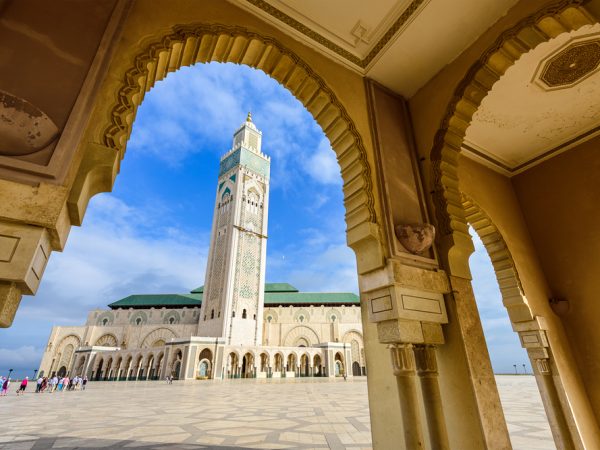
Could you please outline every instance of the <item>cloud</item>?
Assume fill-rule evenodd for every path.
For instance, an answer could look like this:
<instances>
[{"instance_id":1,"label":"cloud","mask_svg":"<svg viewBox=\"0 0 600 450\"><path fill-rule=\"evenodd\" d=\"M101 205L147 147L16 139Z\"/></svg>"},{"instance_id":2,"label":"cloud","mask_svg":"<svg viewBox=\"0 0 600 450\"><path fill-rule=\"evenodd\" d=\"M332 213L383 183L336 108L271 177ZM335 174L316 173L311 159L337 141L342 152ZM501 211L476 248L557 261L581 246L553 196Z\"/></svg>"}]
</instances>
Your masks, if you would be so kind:
<instances>
[{"instance_id":1,"label":"cloud","mask_svg":"<svg viewBox=\"0 0 600 450\"><path fill-rule=\"evenodd\" d=\"M342 185L342 180L340 171L340 167L337 161L335 152L333 150L327 138L322 138L316 151L305 160L304 164L304 168L308 175L312 177L316 182L323 184Z\"/></svg>"},{"instance_id":2,"label":"cloud","mask_svg":"<svg viewBox=\"0 0 600 450\"><path fill-rule=\"evenodd\" d=\"M2 370L1 375L6 375L6 372L11 368L16 370L14 376L23 376L25 375L32 376L33 368L37 368L41 359L43 352L43 348L38 348L31 346L22 346L14 349L0 348L0 360L2 363ZM31 368L30 372L21 370L21 368Z\"/></svg>"}]
</instances>

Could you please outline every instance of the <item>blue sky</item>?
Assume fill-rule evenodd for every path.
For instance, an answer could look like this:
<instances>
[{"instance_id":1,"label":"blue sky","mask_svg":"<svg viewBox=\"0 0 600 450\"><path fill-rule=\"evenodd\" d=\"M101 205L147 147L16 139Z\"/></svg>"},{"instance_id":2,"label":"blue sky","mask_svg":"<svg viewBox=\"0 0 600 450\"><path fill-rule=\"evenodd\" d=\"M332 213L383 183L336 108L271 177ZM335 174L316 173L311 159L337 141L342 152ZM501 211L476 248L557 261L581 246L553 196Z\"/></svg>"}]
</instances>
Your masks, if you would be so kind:
<instances>
[{"instance_id":1,"label":"blue sky","mask_svg":"<svg viewBox=\"0 0 600 450\"><path fill-rule=\"evenodd\" d=\"M24 297L13 326L0 332L0 374L13 367L18 375L31 374L38 365L52 325L79 325L85 323L87 312L133 293L185 292L203 283L220 155L231 147L232 135L250 110L257 126L263 133L263 151L271 157L271 182L267 268L267 281L286 281L305 291L358 291L354 254L345 244L345 228L340 175L334 153L318 125L300 103L284 88L261 72L244 66L212 63L182 69L158 83L147 95L138 112L125 158L112 193L96 195L89 204L82 228L73 227L64 253L53 253L37 295L33 297ZM471 258L475 290L495 371L512 372L514 363L527 363L527 359L510 327L500 296L489 259L480 241L475 239L477 252Z\"/></svg>"}]
</instances>

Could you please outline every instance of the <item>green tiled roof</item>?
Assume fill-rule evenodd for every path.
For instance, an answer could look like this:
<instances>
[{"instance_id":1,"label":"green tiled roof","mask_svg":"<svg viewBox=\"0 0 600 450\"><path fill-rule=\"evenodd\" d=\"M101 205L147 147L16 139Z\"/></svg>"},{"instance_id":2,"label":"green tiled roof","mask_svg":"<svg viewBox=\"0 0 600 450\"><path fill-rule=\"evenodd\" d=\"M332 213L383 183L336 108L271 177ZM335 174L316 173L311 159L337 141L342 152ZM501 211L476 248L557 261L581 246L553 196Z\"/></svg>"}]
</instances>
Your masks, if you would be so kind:
<instances>
[{"instance_id":1,"label":"green tiled roof","mask_svg":"<svg viewBox=\"0 0 600 450\"><path fill-rule=\"evenodd\" d=\"M349 293L316 293L300 292L293 286L287 283L266 283L264 300L265 306L294 305L357 305L361 302L357 294ZM200 306L202 302L203 292L203 285L193 290L191 294L163 294L141 295L131 295L108 305L111 309L126 308L134 308L169 307L173 308L186 306L189 307Z\"/></svg>"},{"instance_id":2,"label":"green tiled roof","mask_svg":"<svg viewBox=\"0 0 600 450\"><path fill-rule=\"evenodd\" d=\"M296 292L298 291L292 293L286 292L265 292L265 306L292 305L321 305L360 304L360 299L355 293L318 293Z\"/></svg>"},{"instance_id":3,"label":"green tiled roof","mask_svg":"<svg viewBox=\"0 0 600 450\"><path fill-rule=\"evenodd\" d=\"M170 307L197 306L201 305L202 295L196 294L151 294L149 295L131 295L110 304L108 306L113 309L122 308L143 308L169 306Z\"/></svg>"}]
</instances>

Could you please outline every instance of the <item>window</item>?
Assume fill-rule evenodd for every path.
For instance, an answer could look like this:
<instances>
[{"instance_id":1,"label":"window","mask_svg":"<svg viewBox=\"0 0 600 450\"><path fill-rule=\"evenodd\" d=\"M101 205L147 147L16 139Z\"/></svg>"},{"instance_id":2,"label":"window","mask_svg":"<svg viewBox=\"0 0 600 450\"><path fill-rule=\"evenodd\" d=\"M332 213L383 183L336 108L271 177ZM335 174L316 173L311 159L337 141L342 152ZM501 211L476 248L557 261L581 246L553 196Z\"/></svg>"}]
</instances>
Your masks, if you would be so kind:
<instances>
[{"instance_id":1,"label":"window","mask_svg":"<svg viewBox=\"0 0 600 450\"><path fill-rule=\"evenodd\" d=\"M205 314L204 319L205 322L207 320L207 316Z\"/></svg>"},{"instance_id":2,"label":"window","mask_svg":"<svg viewBox=\"0 0 600 450\"><path fill-rule=\"evenodd\" d=\"M331 321L334 322L335 322L337 318L336 317L335 315L331 315Z\"/></svg>"},{"instance_id":3,"label":"window","mask_svg":"<svg viewBox=\"0 0 600 450\"><path fill-rule=\"evenodd\" d=\"M215 309L211 310L211 319L214 319L214 310Z\"/></svg>"},{"instance_id":4,"label":"window","mask_svg":"<svg viewBox=\"0 0 600 450\"><path fill-rule=\"evenodd\" d=\"M136 325L140 325L142 321L142 319L138 317L135 321Z\"/></svg>"},{"instance_id":5,"label":"window","mask_svg":"<svg viewBox=\"0 0 600 450\"><path fill-rule=\"evenodd\" d=\"M232 317L235 318L235 311L232 312Z\"/></svg>"},{"instance_id":6,"label":"window","mask_svg":"<svg viewBox=\"0 0 600 450\"><path fill-rule=\"evenodd\" d=\"M218 313L218 317L220 318L220 310Z\"/></svg>"},{"instance_id":7,"label":"window","mask_svg":"<svg viewBox=\"0 0 600 450\"><path fill-rule=\"evenodd\" d=\"M105 317L102 321L102 325L105 326L108 324L108 319L106 318Z\"/></svg>"},{"instance_id":8,"label":"window","mask_svg":"<svg viewBox=\"0 0 600 450\"><path fill-rule=\"evenodd\" d=\"M268 322L270 323L273 319L273 317L269 315L268 317L267 315L267 322Z\"/></svg>"},{"instance_id":9,"label":"window","mask_svg":"<svg viewBox=\"0 0 600 450\"><path fill-rule=\"evenodd\" d=\"M300 315L298 318L299 322L301 322L301 324L304 320L305 319L303 315Z\"/></svg>"},{"instance_id":10,"label":"window","mask_svg":"<svg viewBox=\"0 0 600 450\"><path fill-rule=\"evenodd\" d=\"M247 314L246 309L243 309L242 316L243 319L246 319L247 318Z\"/></svg>"},{"instance_id":11,"label":"window","mask_svg":"<svg viewBox=\"0 0 600 450\"><path fill-rule=\"evenodd\" d=\"M256 314L254 314L253 317L254 320L256 320Z\"/></svg>"},{"instance_id":12,"label":"window","mask_svg":"<svg viewBox=\"0 0 600 450\"><path fill-rule=\"evenodd\" d=\"M176 321L175 320L174 317L170 317L172 318L169 318L169 323L172 324Z\"/></svg>"}]
</instances>

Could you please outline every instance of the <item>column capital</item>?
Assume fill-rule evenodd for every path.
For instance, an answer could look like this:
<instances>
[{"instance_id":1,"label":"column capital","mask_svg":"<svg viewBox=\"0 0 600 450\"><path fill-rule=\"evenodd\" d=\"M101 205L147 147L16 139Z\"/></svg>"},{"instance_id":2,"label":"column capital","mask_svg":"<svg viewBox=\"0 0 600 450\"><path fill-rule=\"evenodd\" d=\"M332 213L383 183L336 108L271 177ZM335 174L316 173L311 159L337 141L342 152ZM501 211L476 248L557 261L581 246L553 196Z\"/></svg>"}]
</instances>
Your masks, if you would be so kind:
<instances>
[{"instance_id":1,"label":"column capital","mask_svg":"<svg viewBox=\"0 0 600 450\"><path fill-rule=\"evenodd\" d=\"M413 350L413 344L393 344L387 345L391 353L393 371L395 376L409 376L415 374L415 360Z\"/></svg>"}]
</instances>

